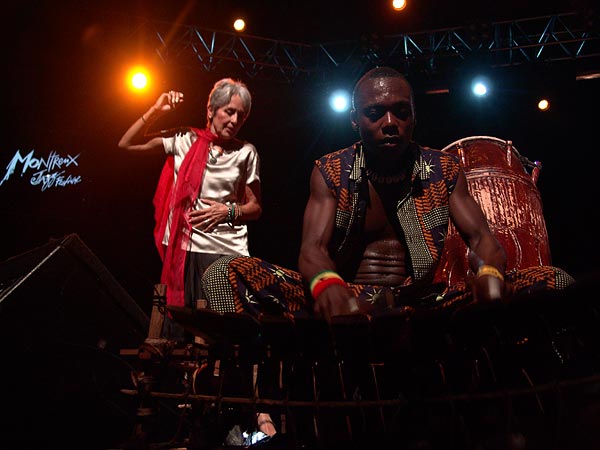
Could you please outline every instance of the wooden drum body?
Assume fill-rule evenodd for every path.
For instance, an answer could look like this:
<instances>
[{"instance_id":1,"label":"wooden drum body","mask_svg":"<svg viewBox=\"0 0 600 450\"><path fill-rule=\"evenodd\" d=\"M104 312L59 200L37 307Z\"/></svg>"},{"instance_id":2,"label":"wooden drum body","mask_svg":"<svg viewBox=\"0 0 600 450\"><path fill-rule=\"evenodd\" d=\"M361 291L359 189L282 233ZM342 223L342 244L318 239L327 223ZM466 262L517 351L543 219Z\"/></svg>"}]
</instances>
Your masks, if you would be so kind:
<instances>
[{"instance_id":1,"label":"wooden drum body","mask_svg":"<svg viewBox=\"0 0 600 450\"><path fill-rule=\"evenodd\" d=\"M507 259L506 271L536 266L551 264L551 256L540 194L536 184L541 166L540 162L533 163L519 154L511 142L488 136L474 136L457 140L442 150L458 156L466 176L470 193L483 210L492 231L506 251ZM452 286L464 279L468 271L467 248L454 225L451 221L441 262L436 278ZM525 166L532 169L530 174Z\"/></svg>"},{"instance_id":2,"label":"wooden drum body","mask_svg":"<svg viewBox=\"0 0 600 450\"><path fill-rule=\"evenodd\" d=\"M210 436L225 436L234 424L244 424L259 411L269 412L277 425L280 445L266 448L321 450L354 450L373 448L422 448L473 450L485 448L492 438L525 439L530 450L554 449L560 438L575 442L573 433L585 421L591 425L579 434L599 448L600 434L590 435L597 427L600 404L600 308L597 299L573 288L525 297L514 303L497 302L463 309L449 316L444 310L425 311L391 310L383 314L334 316L329 326L324 320L312 318L263 317L260 321L243 314L227 313L221 314L205 310L185 312L183 308L167 307L189 332L202 331L216 339L204 355L186 362L188 392L170 395L177 401L192 403L192 410L202 415L197 426L210 428ZM564 450L583 449L579 444Z\"/></svg>"}]
</instances>

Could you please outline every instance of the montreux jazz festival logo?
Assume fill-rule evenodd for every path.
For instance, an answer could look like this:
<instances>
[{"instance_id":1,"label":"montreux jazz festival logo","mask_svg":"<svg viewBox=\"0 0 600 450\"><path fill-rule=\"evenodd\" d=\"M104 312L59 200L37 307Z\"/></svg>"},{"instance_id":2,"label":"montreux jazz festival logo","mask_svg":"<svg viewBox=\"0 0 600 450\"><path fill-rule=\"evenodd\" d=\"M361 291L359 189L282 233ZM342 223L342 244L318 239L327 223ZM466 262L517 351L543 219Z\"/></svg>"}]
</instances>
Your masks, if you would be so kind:
<instances>
[{"instance_id":1,"label":"montreux jazz festival logo","mask_svg":"<svg viewBox=\"0 0 600 450\"><path fill-rule=\"evenodd\" d=\"M35 157L33 149L24 157L18 149L12 159L6 167L6 172L0 182L0 186L11 177L16 171L19 172L21 177L28 175L30 184L34 186L40 186L42 191L54 187L64 187L77 184L82 181L81 176L72 173L79 165L77 160L80 154L73 156L68 154L63 156L53 150L47 157Z\"/></svg>"}]
</instances>

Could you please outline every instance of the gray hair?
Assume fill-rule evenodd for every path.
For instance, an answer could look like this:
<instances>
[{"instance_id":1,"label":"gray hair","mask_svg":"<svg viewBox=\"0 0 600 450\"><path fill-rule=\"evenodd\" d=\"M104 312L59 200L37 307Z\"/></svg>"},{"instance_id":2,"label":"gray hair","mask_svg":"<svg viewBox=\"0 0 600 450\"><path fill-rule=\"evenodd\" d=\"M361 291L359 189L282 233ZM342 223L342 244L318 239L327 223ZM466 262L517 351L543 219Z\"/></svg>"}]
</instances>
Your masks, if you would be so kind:
<instances>
[{"instance_id":1,"label":"gray hair","mask_svg":"<svg viewBox=\"0 0 600 450\"><path fill-rule=\"evenodd\" d=\"M243 82L235 80L231 78L223 78L215 83L213 88L210 92L207 107L214 113L217 109L227 105L231 100L234 95L238 95L242 101L243 105L246 110L246 116L250 112L252 100L251 95L247 87Z\"/></svg>"}]
</instances>

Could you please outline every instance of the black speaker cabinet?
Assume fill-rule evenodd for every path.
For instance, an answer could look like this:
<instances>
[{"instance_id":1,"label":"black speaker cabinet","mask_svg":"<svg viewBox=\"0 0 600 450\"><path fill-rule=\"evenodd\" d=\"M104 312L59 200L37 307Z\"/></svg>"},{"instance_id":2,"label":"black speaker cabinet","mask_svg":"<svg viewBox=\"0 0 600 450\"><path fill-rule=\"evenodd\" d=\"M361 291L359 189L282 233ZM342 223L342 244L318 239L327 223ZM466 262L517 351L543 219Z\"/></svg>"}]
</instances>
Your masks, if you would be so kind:
<instances>
[{"instance_id":1,"label":"black speaker cabinet","mask_svg":"<svg viewBox=\"0 0 600 450\"><path fill-rule=\"evenodd\" d=\"M4 419L0 423L0 448L109 448L113 442L130 430L130 414L136 410L119 390L131 384L131 366L118 355L121 348L135 348L143 342L148 332L149 320L146 314L119 284L101 262L75 233L0 263L0 354L3 358L0 373L0 392Z\"/></svg>"}]
</instances>

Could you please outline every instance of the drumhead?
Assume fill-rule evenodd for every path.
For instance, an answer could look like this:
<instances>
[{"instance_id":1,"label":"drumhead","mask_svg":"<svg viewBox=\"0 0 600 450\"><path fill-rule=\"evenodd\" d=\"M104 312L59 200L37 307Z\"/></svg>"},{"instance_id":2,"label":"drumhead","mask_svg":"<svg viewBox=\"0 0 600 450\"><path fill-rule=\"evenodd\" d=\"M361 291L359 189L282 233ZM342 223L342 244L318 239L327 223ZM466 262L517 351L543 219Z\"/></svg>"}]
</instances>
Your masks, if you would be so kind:
<instances>
[{"instance_id":1,"label":"drumhead","mask_svg":"<svg viewBox=\"0 0 600 450\"><path fill-rule=\"evenodd\" d=\"M472 136L468 137L462 138L451 143L442 149L442 151L447 151L452 149L465 142L476 140L489 140L494 141L500 144L507 144L511 142L509 141L503 140L496 137L488 136ZM516 151L514 147L512 148Z\"/></svg>"}]
</instances>

